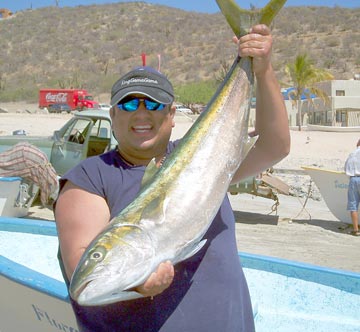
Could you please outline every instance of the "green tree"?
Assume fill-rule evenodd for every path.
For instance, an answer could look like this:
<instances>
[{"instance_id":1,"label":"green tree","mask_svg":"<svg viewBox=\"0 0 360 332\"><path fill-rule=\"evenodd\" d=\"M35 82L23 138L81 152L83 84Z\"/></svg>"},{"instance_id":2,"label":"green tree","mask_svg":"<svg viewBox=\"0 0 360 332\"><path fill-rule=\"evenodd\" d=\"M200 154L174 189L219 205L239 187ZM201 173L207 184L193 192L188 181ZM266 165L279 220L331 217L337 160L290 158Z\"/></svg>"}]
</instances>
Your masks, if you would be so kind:
<instances>
[{"instance_id":1,"label":"green tree","mask_svg":"<svg viewBox=\"0 0 360 332\"><path fill-rule=\"evenodd\" d=\"M305 95L308 100L312 103L311 94L315 94L325 102L327 102L329 99L326 93L322 90L316 87L316 83L318 83L322 81L331 80L334 78L332 74L324 69L319 68L315 67L312 60L306 54L302 54L297 56L294 63L290 63L286 65L285 70L286 73L289 77L294 90L289 93L289 98L295 103L297 108L299 131L301 131L302 122L301 101L301 96Z\"/></svg>"}]
</instances>

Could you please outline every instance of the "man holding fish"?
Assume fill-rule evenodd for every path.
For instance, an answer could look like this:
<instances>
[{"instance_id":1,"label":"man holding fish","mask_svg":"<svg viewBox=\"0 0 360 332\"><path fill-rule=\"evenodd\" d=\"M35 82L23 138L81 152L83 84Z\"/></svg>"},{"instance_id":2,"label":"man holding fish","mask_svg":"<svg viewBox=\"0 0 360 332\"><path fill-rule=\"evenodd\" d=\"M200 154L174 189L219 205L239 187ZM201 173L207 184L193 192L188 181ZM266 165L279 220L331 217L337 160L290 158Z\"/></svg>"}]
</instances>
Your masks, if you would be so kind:
<instances>
[{"instance_id":1,"label":"man holding fish","mask_svg":"<svg viewBox=\"0 0 360 332\"><path fill-rule=\"evenodd\" d=\"M55 211L60 244L60 261L64 277L68 284L73 308L81 331L215 331L254 331L253 312L245 278L238 260L235 235L235 220L226 192L229 184L251 175L257 174L278 162L289 153L290 139L286 109L271 63L272 36L266 24L257 24L247 33L236 39L239 56L225 81L204 112L180 142L169 141L174 122L173 87L164 75L148 67L137 68L120 78L112 88L110 112L114 134L119 143L118 148L102 155L89 158L64 175ZM247 147L247 123L252 83L251 62L248 57L252 58L252 69L257 80L256 133L258 138L254 146ZM273 0L274 5L283 4L284 0ZM226 7L228 2L218 0L219 5ZM264 16L271 10L265 8Z\"/></svg>"}]
</instances>

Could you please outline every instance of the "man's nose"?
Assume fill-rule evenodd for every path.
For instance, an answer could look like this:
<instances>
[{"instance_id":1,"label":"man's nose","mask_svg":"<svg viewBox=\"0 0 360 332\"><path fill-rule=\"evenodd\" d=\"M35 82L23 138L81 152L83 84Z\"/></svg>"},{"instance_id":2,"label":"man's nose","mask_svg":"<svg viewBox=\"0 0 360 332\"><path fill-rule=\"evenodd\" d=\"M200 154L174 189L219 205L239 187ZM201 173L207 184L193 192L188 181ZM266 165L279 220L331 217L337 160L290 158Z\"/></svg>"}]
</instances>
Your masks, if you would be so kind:
<instances>
[{"instance_id":1,"label":"man's nose","mask_svg":"<svg viewBox=\"0 0 360 332\"><path fill-rule=\"evenodd\" d=\"M138 108L136 112L139 113L141 112L148 113L148 111L145 104L144 100L140 100Z\"/></svg>"}]
</instances>

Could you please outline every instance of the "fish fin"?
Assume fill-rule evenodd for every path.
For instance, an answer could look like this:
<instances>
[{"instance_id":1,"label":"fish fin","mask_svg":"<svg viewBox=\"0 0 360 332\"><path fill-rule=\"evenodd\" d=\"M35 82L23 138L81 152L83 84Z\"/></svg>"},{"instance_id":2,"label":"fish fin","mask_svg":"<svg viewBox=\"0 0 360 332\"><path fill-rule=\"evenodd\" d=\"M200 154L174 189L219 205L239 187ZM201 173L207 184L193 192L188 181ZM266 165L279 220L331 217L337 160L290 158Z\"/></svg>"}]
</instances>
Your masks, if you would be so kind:
<instances>
[{"instance_id":1,"label":"fish fin","mask_svg":"<svg viewBox=\"0 0 360 332\"><path fill-rule=\"evenodd\" d=\"M148 277L137 280L128 285L122 292L131 293L137 293L141 296L142 296L141 294L135 291L135 288L142 284L146 281ZM132 294L131 296L136 296L136 294Z\"/></svg>"},{"instance_id":2,"label":"fish fin","mask_svg":"<svg viewBox=\"0 0 360 332\"><path fill-rule=\"evenodd\" d=\"M182 252L182 255L180 255L172 262L174 265L191 257L201 250L206 243L207 241L207 239L205 239L191 246Z\"/></svg>"},{"instance_id":3,"label":"fish fin","mask_svg":"<svg viewBox=\"0 0 360 332\"><path fill-rule=\"evenodd\" d=\"M256 142L258 138L258 135L254 136L248 136L247 140L244 145L244 146L242 153L242 160L244 160L247 155Z\"/></svg>"},{"instance_id":4,"label":"fish fin","mask_svg":"<svg viewBox=\"0 0 360 332\"><path fill-rule=\"evenodd\" d=\"M145 170L144 176L143 176L141 184L141 188L145 187L152 179L158 170L159 169L156 164L155 158L153 158L147 166Z\"/></svg>"},{"instance_id":5,"label":"fish fin","mask_svg":"<svg viewBox=\"0 0 360 332\"><path fill-rule=\"evenodd\" d=\"M141 219L150 219L157 223L155 224L160 224L165 221L166 209L168 205L169 199L170 198L166 197L166 193L164 193L157 197L156 197L147 204L144 208L141 214Z\"/></svg>"},{"instance_id":6,"label":"fish fin","mask_svg":"<svg viewBox=\"0 0 360 332\"><path fill-rule=\"evenodd\" d=\"M113 293L111 297L105 302L101 303L102 305L105 304L109 304L120 301L133 300L133 299L144 298L144 295L134 290L123 290L118 293ZM115 299L116 301L113 300Z\"/></svg>"},{"instance_id":7,"label":"fish fin","mask_svg":"<svg viewBox=\"0 0 360 332\"><path fill-rule=\"evenodd\" d=\"M141 293L134 291L123 291L122 294L121 301L127 300L131 300L140 298L144 298L144 294L143 296Z\"/></svg>"},{"instance_id":8,"label":"fish fin","mask_svg":"<svg viewBox=\"0 0 360 332\"><path fill-rule=\"evenodd\" d=\"M181 252L181 255L177 256L172 262L173 266L174 265L191 257L201 250L206 243L208 239L204 239L197 243L191 246L190 246ZM120 294L125 295L127 292L126 298L129 299L140 297L142 297L142 295L134 290L134 288L142 284L146 281L147 277L143 277L143 278L137 280L128 285ZM131 296L136 296L138 293L138 297L133 297Z\"/></svg>"},{"instance_id":9,"label":"fish fin","mask_svg":"<svg viewBox=\"0 0 360 332\"><path fill-rule=\"evenodd\" d=\"M254 25L260 23L265 24L269 26L277 14L283 6L287 0L270 0L266 6L259 10L246 10L239 7L234 0L216 0L219 7L236 36L240 37L248 33L250 28Z\"/></svg>"}]
</instances>

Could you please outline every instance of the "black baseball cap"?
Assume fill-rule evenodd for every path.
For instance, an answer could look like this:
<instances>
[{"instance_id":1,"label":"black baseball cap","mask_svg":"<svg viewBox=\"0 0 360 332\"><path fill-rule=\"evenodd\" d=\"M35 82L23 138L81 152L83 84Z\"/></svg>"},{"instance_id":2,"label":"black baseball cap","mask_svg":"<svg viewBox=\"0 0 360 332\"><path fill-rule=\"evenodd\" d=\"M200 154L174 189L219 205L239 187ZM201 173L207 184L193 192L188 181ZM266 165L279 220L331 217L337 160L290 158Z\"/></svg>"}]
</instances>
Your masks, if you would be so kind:
<instances>
[{"instance_id":1,"label":"black baseball cap","mask_svg":"<svg viewBox=\"0 0 360 332\"><path fill-rule=\"evenodd\" d=\"M143 66L144 67L139 67L129 72L118 80L113 86L111 92L111 107L117 104L125 97L132 94L142 94L162 104L171 104L174 99L174 93L172 85L168 79L163 74L151 67Z\"/></svg>"}]
</instances>

